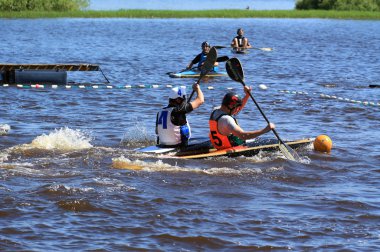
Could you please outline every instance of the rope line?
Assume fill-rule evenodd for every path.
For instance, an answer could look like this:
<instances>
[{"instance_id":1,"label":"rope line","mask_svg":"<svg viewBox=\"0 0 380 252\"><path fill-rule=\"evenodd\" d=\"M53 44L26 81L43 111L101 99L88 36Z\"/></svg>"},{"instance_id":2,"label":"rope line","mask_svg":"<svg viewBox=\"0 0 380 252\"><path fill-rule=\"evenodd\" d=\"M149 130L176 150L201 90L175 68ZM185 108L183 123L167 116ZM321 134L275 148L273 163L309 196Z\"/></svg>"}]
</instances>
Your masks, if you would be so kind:
<instances>
[{"instance_id":1,"label":"rope line","mask_svg":"<svg viewBox=\"0 0 380 252\"><path fill-rule=\"evenodd\" d=\"M171 88L174 86L170 84L164 85L160 85L156 84L150 85L143 84L133 85L121 85L117 86L113 85L97 84L89 84L61 85L39 84L33 84L29 85L23 84L2 84L0 87L6 88L7 87L14 87L28 89L49 89L47 88L56 89L60 88L67 89L121 89L144 88ZM346 98L334 95L329 95L327 94L314 92L312 95L316 95L323 99L327 99L336 100L340 102L344 102L362 105L367 106L371 106L380 107L380 102L366 101L362 101L354 99ZM278 90L278 92L285 94L296 95L309 95L309 93L304 91L279 90ZM214 86L208 86L207 89L210 90L214 90ZM228 90L233 89L232 87L227 87Z\"/></svg>"},{"instance_id":2,"label":"rope line","mask_svg":"<svg viewBox=\"0 0 380 252\"><path fill-rule=\"evenodd\" d=\"M327 99L336 100L340 102L344 102L358 104L366 106L375 106L380 107L380 102L367 101L363 101L347 98L342 97L338 96L319 93L314 92L313 95L317 95L321 98L323 99ZM281 90L277 90L281 93L297 95L307 95L310 93L306 92L299 91Z\"/></svg>"}]
</instances>

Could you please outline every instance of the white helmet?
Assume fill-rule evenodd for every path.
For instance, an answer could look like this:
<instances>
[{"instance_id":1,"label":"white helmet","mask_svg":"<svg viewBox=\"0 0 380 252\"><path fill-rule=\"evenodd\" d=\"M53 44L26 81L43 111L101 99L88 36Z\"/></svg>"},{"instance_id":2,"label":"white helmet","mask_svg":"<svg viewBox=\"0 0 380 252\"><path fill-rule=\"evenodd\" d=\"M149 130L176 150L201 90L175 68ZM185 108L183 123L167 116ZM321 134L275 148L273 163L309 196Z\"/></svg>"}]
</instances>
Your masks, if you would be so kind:
<instances>
[{"instance_id":1,"label":"white helmet","mask_svg":"<svg viewBox=\"0 0 380 252\"><path fill-rule=\"evenodd\" d=\"M171 92L169 98L172 99L181 98L186 99L186 86L181 86L179 87L175 87L171 89Z\"/></svg>"}]
</instances>

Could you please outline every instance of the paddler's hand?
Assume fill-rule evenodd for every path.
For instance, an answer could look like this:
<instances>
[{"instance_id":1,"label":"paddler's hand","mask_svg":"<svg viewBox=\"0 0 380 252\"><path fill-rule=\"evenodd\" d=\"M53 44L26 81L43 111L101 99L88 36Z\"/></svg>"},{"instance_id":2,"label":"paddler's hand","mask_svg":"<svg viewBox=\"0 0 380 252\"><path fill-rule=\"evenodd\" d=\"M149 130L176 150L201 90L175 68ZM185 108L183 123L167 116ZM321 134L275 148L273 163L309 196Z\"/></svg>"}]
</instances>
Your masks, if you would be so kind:
<instances>
[{"instance_id":1,"label":"paddler's hand","mask_svg":"<svg viewBox=\"0 0 380 252\"><path fill-rule=\"evenodd\" d=\"M199 90L200 88L199 84L196 82L195 82L192 87L195 92Z\"/></svg>"},{"instance_id":2,"label":"paddler's hand","mask_svg":"<svg viewBox=\"0 0 380 252\"><path fill-rule=\"evenodd\" d=\"M273 123L269 123L264 130L266 133L274 129L275 129L275 124Z\"/></svg>"},{"instance_id":3,"label":"paddler's hand","mask_svg":"<svg viewBox=\"0 0 380 252\"><path fill-rule=\"evenodd\" d=\"M250 92L251 92L252 88L251 86L244 86L244 91L247 96L249 96Z\"/></svg>"}]
</instances>

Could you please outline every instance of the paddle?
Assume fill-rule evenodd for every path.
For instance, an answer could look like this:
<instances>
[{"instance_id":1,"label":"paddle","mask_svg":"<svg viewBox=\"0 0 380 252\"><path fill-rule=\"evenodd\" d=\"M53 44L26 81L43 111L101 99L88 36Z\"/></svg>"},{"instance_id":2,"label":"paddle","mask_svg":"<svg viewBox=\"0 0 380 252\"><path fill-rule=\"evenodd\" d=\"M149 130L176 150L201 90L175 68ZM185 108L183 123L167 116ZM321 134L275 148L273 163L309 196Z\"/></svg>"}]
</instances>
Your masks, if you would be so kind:
<instances>
[{"instance_id":1,"label":"paddle","mask_svg":"<svg viewBox=\"0 0 380 252\"><path fill-rule=\"evenodd\" d=\"M262 48L252 47L250 48L245 48L248 49L254 49L264 51L271 51L274 49L272 48ZM230 48L230 46L215 46L216 49Z\"/></svg>"},{"instance_id":2,"label":"paddle","mask_svg":"<svg viewBox=\"0 0 380 252\"><path fill-rule=\"evenodd\" d=\"M201 72L199 77L196 83L199 84L201 80L208 72L212 70L217 59L217 52L215 47L212 47L208 53L205 61L201 68ZM195 91L193 90L188 100L189 101L191 101L192 96L193 96Z\"/></svg>"},{"instance_id":3,"label":"paddle","mask_svg":"<svg viewBox=\"0 0 380 252\"><path fill-rule=\"evenodd\" d=\"M230 58L227 56L220 56L222 57L218 57L216 60L216 62L224 62L228 60Z\"/></svg>"},{"instance_id":4,"label":"paddle","mask_svg":"<svg viewBox=\"0 0 380 252\"><path fill-rule=\"evenodd\" d=\"M226 69L228 74L231 79L237 82L239 82L244 86L246 86L244 82L244 74L242 66L240 62L237 58L230 58L226 63ZM271 129L279 141L279 147L281 151L287 159L294 161L298 161L299 162L301 160L297 153L286 144L282 141L275 129ZM268 124L270 123L266 116L250 92L249 93L249 94L251 98Z\"/></svg>"}]
</instances>

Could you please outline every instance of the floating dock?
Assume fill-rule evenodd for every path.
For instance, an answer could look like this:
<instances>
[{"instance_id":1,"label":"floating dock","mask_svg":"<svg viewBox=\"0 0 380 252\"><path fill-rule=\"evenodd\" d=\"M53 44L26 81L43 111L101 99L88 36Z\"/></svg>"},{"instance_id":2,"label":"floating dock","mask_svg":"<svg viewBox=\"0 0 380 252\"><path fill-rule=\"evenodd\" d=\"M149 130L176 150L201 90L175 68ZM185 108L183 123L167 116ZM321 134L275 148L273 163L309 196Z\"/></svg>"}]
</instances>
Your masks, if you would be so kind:
<instances>
[{"instance_id":1,"label":"floating dock","mask_svg":"<svg viewBox=\"0 0 380 252\"><path fill-rule=\"evenodd\" d=\"M43 83L48 84L67 85L67 71L101 71L100 66L96 64L4 64L0 63L0 83L15 84L32 84ZM102 72L104 77L108 80Z\"/></svg>"}]
</instances>

